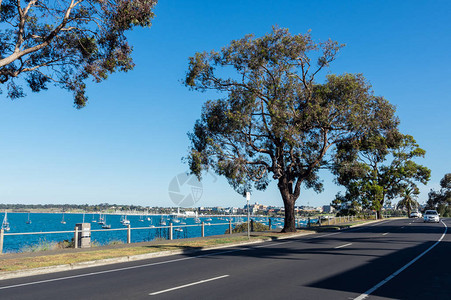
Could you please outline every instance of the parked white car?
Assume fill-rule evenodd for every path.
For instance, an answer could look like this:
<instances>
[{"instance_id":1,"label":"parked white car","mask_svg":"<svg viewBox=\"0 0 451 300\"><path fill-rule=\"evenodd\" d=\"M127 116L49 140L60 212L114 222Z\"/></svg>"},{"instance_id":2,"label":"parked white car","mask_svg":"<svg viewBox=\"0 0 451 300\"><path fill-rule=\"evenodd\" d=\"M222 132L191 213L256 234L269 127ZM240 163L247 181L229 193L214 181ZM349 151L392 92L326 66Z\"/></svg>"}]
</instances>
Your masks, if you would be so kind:
<instances>
[{"instance_id":1,"label":"parked white car","mask_svg":"<svg viewBox=\"0 0 451 300\"><path fill-rule=\"evenodd\" d=\"M412 213L411 211L410 218L421 218L421 214L419 212L415 211L413 211Z\"/></svg>"},{"instance_id":2,"label":"parked white car","mask_svg":"<svg viewBox=\"0 0 451 300\"><path fill-rule=\"evenodd\" d=\"M439 215L436 210L426 210L423 218L424 222L432 222L439 223L440 220Z\"/></svg>"}]
</instances>

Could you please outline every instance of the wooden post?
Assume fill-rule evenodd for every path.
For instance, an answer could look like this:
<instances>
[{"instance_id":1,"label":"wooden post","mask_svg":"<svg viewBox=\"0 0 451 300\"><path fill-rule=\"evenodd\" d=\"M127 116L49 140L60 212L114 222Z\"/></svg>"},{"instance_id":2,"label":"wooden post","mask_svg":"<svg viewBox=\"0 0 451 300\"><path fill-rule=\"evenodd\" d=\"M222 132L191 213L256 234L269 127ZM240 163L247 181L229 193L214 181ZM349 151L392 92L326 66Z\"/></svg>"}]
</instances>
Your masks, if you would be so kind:
<instances>
[{"instance_id":1,"label":"wooden post","mask_svg":"<svg viewBox=\"0 0 451 300\"><path fill-rule=\"evenodd\" d=\"M131 242L131 227L129 223L127 226L127 244L130 244Z\"/></svg>"},{"instance_id":2,"label":"wooden post","mask_svg":"<svg viewBox=\"0 0 451 300\"><path fill-rule=\"evenodd\" d=\"M74 247L75 249L78 248L78 227L76 226L74 230Z\"/></svg>"},{"instance_id":3,"label":"wooden post","mask_svg":"<svg viewBox=\"0 0 451 300\"><path fill-rule=\"evenodd\" d=\"M204 223L202 220L201 227L201 236L204 237L205 237Z\"/></svg>"},{"instance_id":4,"label":"wooden post","mask_svg":"<svg viewBox=\"0 0 451 300\"><path fill-rule=\"evenodd\" d=\"M3 249L4 233L4 229L0 229L0 254L2 254Z\"/></svg>"},{"instance_id":5,"label":"wooden post","mask_svg":"<svg viewBox=\"0 0 451 300\"><path fill-rule=\"evenodd\" d=\"M232 227L231 220L229 220L229 234L232 234Z\"/></svg>"},{"instance_id":6,"label":"wooden post","mask_svg":"<svg viewBox=\"0 0 451 300\"><path fill-rule=\"evenodd\" d=\"M173 240L173 224L174 223L170 222L169 227L169 240Z\"/></svg>"}]
</instances>

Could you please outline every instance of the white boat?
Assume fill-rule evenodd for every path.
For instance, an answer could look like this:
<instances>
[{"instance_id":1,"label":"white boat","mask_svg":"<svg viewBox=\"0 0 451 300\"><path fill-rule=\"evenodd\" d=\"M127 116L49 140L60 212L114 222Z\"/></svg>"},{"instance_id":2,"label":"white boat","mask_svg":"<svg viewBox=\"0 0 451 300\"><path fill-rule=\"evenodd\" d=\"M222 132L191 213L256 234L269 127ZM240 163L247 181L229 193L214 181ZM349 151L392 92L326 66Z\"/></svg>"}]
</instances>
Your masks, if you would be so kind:
<instances>
[{"instance_id":1,"label":"white boat","mask_svg":"<svg viewBox=\"0 0 451 300\"><path fill-rule=\"evenodd\" d=\"M64 218L64 211L63 213L61 223L62 224L66 224L66 222Z\"/></svg>"},{"instance_id":2,"label":"white boat","mask_svg":"<svg viewBox=\"0 0 451 300\"><path fill-rule=\"evenodd\" d=\"M7 211L5 211L5 213L4 220L3 220L1 229L3 229L5 231L10 231L10 228L9 223L7 219Z\"/></svg>"},{"instance_id":3,"label":"white boat","mask_svg":"<svg viewBox=\"0 0 451 300\"><path fill-rule=\"evenodd\" d=\"M162 216L160 220L160 225L162 226L166 226L166 222Z\"/></svg>"},{"instance_id":4,"label":"white boat","mask_svg":"<svg viewBox=\"0 0 451 300\"><path fill-rule=\"evenodd\" d=\"M212 221L212 218L207 218L206 221L208 222Z\"/></svg>"},{"instance_id":5,"label":"white boat","mask_svg":"<svg viewBox=\"0 0 451 300\"><path fill-rule=\"evenodd\" d=\"M125 226L130 225L130 220L127 219L127 215L124 215L121 220L121 223Z\"/></svg>"},{"instance_id":6,"label":"white boat","mask_svg":"<svg viewBox=\"0 0 451 300\"><path fill-rule=\"evenodd\" d=\"M102 220L105 220L103 222L102 229L111 229L111 225L110 224L106 224L106 217Z\"/></svg>"},{"instance_id":7,"label":"white boat","mask_svg":"<svg viewBox=\"0 0 451 300\"><path fill-rule=\"evenodd\" d=\"M178 232L183 232L183 229L181 228L175 228L174 230Z\"/></svg>"},{"instance_id":8,"label":"white boat","mask_svg":"<svg viewBox=\"0 0 451 300\"><path fill-rule=\"evenodd\" d=\"M99 218L98 223L100 225L105 225L105 216L102 216L102 214L99 214Z\"/></svg>"}]
</instances>

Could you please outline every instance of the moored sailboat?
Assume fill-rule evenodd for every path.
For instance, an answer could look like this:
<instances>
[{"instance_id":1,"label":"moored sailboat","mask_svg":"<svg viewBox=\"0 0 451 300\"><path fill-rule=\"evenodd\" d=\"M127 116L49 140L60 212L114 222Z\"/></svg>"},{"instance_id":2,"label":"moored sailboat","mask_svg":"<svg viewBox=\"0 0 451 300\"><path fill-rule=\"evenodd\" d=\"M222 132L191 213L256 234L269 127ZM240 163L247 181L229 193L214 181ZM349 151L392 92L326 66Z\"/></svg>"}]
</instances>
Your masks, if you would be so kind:
<instances>
[{"instance_id":1,"label":"moored sailboat","mask_svg":"<svg viewBox=\"0 0 451 300\"><path fill-rule=\"evenodd\" d=\"M4 220L3 220L1 229L3 229L5 231L10 231L10 228L9 223L7 219L7 211L5 211L5 213Z\"/></svg>"},{"instance_id":2,"label":"moored sailboat","mask_svg":"<svg viewBox=\"0 0 451 300\"><path fill-rule=\"evenodd\" d=\"M30 215L30 213L28 213L28 221L27 219L26 224L31 224Z\"/></svg>"},{"instance_id":3,"label":"moored sailboat","mask_svg":"<svg viewBox=\"0 0 451 300\"><path fill-rule=\"evenodd\" d=\"M106 215L103 219L102 224L102 229L111 229L111 225L106 223ZM100 225L100 222L99 223Z\"/></svg>"}]
</instances>

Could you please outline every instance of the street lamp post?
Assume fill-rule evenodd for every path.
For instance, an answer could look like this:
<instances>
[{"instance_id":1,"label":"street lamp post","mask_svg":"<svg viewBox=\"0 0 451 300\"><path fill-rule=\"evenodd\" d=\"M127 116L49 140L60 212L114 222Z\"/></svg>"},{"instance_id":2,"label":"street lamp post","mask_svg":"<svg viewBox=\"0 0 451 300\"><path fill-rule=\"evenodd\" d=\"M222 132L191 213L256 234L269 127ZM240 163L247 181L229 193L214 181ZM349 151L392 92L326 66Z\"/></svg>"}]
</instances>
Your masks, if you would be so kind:
<instances>
[{"instance_id":1,"label":"street lamp post","mask_svg":"<svg viewBox=\"0 0 451 300\"><path fill-rule=\"evenodd\" d=\"M248 214L247 221L247 227L248 239L250 239L250 215L249 206L250 196L250 192L246 192L247 208L247 216Z\"/></svg>"}]
</instances>

